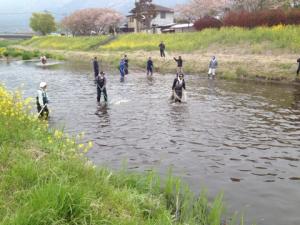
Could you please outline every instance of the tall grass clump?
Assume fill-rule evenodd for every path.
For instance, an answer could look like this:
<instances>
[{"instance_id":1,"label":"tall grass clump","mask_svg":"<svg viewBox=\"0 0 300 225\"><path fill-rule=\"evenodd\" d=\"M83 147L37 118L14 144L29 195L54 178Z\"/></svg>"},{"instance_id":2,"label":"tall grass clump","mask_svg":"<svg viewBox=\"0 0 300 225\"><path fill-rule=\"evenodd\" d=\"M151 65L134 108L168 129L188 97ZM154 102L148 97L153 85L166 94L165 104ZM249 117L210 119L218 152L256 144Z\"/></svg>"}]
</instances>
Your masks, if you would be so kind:
<instances>
[{"instance_id":1,"label":"tall grass clump","mask_svg":"<svg viewBox=\"0 0 300 225\"><path fill-rule=\"evenodd\" d=\"M29 46L36 48L45 49L67 50L89 50L96 46L100 44L109 38L110 37L106 35L102 35L100 36L95 36L79 37L57 36L34 37L21 43L22 45Z\"/></svg>"},{"instance_id":2,"label":"tall grass clump","mask_svg":"<svg viewBox=\"0 0 300 225\"><path fill-rule=\"evenodd\" d=\"M30 114L32 99L23 100L19 92L8 92L4 87L0 85L0 225L36 225L47 224L70 225L88 225L109 224L128 225L132 224L147 225L167 225L175 224L182 225L186 224L195 225L221 225L224 208L221 194L211 204L204 193L199 197L194 195L186 185L182 184L180 180L169 175L166 180L162 180L153 172L141 175L129 173L125 170L116 173L104 168L97 168L83 156L92 147L93 143L79 144L77 140L68 136L61 131L49 129L47 123L37 119L37 116Z\"/></svg>"}]
</instances>

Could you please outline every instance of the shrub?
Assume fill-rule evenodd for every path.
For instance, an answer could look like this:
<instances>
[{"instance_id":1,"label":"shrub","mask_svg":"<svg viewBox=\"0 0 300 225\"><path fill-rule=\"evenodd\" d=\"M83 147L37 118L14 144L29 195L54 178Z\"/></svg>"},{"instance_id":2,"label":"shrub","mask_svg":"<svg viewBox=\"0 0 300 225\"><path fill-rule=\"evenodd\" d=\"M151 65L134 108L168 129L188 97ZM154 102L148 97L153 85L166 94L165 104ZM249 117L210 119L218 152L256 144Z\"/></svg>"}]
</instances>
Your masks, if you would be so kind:
<instances>
[{"instance_id":1,"label":"shrub","mask_svg":"<svg viewBox=\"0 0 300 225\"><path fill-rule=\"evenodd\" d=\"M286 24L295 25L300 24L300 9L290 9L289 11L288 9L286 16L287 16L286 20Z\"/></svg>"},{"instance_id":2,"label":"shrub","mask_svg":"<svg viewBox=\"0 0 300 225\"><path fill-rule=\"evenodd\" d=\"M223 21L224 26L234 26L251 28L259 26L272 26L280 24L287 24L287 18L289 13L284 12L282 9L276 9L274 10L264 10L256 12L239 11L235 11L227 13L224 18ZM297 16L297 13L292 15Z\"/></svg>"},{"instance_id":3,"label":"shrub","mask_svg":"<svg viewBox=\"0 0 300 225\"><path fill-rule=\"evenodd\" d=\"M25 51L22 53L22 60L28 60L32 59L33 55L31 52Z\"/></svg>"},{"instance_id":4,"label":"shrub","mask_svg":"<svg viewBox=\"0 0 300 225\"><path fill-rule=\"evenodd\" d=\"M222 26L222 22L219 20L215 18L207 16L206 16L202 18L201 18L194 23L194 28L195 26L196 30L202 30L206 28L220 28Z\"/></svg>"}]
</instances>

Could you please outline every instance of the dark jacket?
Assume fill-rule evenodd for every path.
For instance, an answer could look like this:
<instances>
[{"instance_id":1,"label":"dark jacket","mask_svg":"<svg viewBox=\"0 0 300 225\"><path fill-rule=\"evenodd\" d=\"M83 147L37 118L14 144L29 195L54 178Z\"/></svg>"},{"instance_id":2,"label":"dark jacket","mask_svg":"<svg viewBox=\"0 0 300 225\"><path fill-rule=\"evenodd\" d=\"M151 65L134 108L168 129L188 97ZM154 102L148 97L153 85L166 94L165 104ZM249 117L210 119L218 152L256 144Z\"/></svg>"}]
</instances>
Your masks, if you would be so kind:
<instances>
[{"instance_id":1,"label":"dark jacket","mask_svg":"<svg viewBox=\"0 0 300 225\"><path fill-rule=\"evenodd\" d=\"M300 58L298 58L297 61L300 65Z\"/></svg>"},{"instance_id":2,"label":"dark jacket","mask_svg":"<svg viewBox=\"0 0 300 225\"><path fill-rule=\"evenodd\" d=\"M102 88L106 86L106 80L105 76L101 77L102 76L97 76L96 79L96 83L98 88Z\"/></svg>"},{"instance_id":3,"label":"dark jacket","mask_svg":"<svg viewBox=\"0 0 300 225\"><path fill-rule=\"evenodd\" d=\"M147 69L152 69L153 67L153 61L152 60L148 60L147 63Z\"/></svg>"},{"instance_id":4,"label":"dark jacket","mask_svg":"<svg viewBox=\"0 0 300 225\"><path fill-rule=\"evenodd\" d=\"M97 73L98 75L99 71L99 64L97 60L94 60L93 63L93 65L95 73Z\"/></svg>"},{"instance_id":5,"label":"dark jacket","mask_svg":"<svg viewBox=\"0 0 300 225\"><path fill-rule=\"evenodd\" d=\"M185 80L183 79L181 84L178 79L179 78L175 78L173 83L172 90L181 90L183 89L181 88L186 89L185 86Z\"/></svg>"},{"instance_id":6,"label":"dark jacket","mask_svg":"<svg viewBox=\"0 0 300 225\"><path fill-rule=\"evenodd\" d=\"M179 58L177 60L174 56L174 60L178 63L177 64L178 67L182 67L183 65L183 60Z\"/></svg>"},{"instance_id":7,"label":"dark jacket","mask_svg":"<svg viewBox=\"0 0 300 225\"><path fill-rule=\"evenodd\" d=\"M160 43L159 46L160 50L165 50L165 45L162 43Z\"/></svg>"}]
</instances>

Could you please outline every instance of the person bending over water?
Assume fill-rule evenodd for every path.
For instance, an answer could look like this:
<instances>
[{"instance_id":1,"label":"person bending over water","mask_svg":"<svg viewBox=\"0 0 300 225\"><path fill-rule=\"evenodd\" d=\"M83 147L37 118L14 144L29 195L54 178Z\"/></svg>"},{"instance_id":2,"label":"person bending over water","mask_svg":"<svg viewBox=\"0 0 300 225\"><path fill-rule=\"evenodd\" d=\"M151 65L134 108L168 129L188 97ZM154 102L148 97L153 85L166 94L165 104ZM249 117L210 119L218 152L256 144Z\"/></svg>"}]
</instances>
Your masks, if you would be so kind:
<instances>
[{"instance_id":1,"label":"person bending over water","mask_svg":"<svg viewBox=\"0 0 300 225\"><path fill-rule=\"evenodd\" d=\"M97 76L95 80L96 80L97 90L97 100L98 104L100 104L101 94L103 92L105 102L107 102L107 97L106 84L106 80L105 73L101 71L99 75Z\"/></svg>"},{"instance_id":2,"label":"person bending over water","mask_svg":"<svg viewBox=\"0 0 300 225\"><path fill-rule=\"evenodd\" d=\"M49 101L48 96L46 92L47 86L46 82L41 82L40 84L40 88L37 92L36 102L37 104L38 117L42 119L48 119L49 115L49 111L47 106L48 106Z\"/></svg>"},{"instance_id":3,"label":"person bending over water","mask_svg":"<svg viewBox=\"0 0 300 225\"><path fill-rule=\"evenodd\" d=\"M183 73L179 74L178 78L175 78L173 84L172 88L173 92L172 100L173 98L175 101L176 102L181 102L183 93L183 88L184 90L186 89L185 85L185 81L183 77Z\"/></svg>"},{"instance_id":4,"label":"person bending over water","mask_svg":"<svg viewBox=\"0 0 300 225\"><path fill-rule=\"evenodd\" d=\"M151 58L152 57L149 57L147 63L147 76L151 75L152 77L153 73L153 62Z\"/></svg>"},{"instance_id":5,"label":"person bending over water","mask_svg":"<svg viewBox=\"0 0 300 225\"><path fill-rule=\"evenodd\" d=\"M40 59L41 63L45 65L47 62L47 58L44 54L44 56L41 56Z\"/></svg>"}]
</instances>

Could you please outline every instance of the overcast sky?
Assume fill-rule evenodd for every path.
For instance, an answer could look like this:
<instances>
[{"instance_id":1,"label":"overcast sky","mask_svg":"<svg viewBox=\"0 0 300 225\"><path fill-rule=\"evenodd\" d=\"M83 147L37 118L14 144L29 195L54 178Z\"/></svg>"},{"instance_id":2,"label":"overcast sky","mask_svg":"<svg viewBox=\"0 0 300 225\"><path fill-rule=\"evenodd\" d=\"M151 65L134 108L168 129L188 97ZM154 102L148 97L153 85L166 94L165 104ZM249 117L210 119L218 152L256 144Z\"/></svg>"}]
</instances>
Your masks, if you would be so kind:
<instances>
[{"instance_id":1,"label":"overcast sky","mask_svg":"<svg viewBox=\"0 0 300 225\"><path fill-rule=\"evenodd\" d=\"M45 10L51 11L58 21L63 17L71 13L72 11L84 8L103 7L112 8L126 15L132 7L133 9L135 0L0 0L0 32L14 32L29 31L29 19L32 13ZM190 0L153 0L153 3L169 7L173 7L178 4L184 3Z\"/></svg>"}]
</instances>

